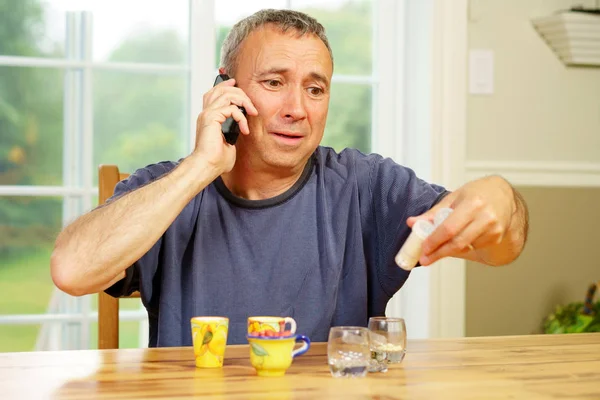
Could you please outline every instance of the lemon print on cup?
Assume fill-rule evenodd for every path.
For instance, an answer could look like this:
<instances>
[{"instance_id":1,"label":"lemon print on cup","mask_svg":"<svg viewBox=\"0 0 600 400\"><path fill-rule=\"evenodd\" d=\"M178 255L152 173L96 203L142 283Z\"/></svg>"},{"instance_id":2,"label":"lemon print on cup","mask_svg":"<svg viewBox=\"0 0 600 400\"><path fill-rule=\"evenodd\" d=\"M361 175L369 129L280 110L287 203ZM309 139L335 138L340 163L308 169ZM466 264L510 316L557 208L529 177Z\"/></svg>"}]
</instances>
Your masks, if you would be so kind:
<instances>
[{"instance_id":1,"label":"lemon print on cup","mask_svg":"<svg viewBox=\"0 0 600 400\"><path fill-rule=\"evenodd\" d=\"M228 328L228 318L224 317L193 317L191 321L192 338L195 358L196 366L202 368L217 368L222 367L227 340Z\"/></svg>"},{"instance_id":2,"label":"lemon print on cup","mask_svg":"<svg viewBox=\"0 0 600 400\"><path fill-rule=\"evenodd\" d=\"M246 335L250 346L250 360L251 364L255 369L258 376L282 376L291 365L294 358L303 354L310 348L310 342L309 338L303 335L296 335L284 337L268 337L252 335ZM300 348L294 349L296 343L303 343Z\"/></svg>"}]
</instances>

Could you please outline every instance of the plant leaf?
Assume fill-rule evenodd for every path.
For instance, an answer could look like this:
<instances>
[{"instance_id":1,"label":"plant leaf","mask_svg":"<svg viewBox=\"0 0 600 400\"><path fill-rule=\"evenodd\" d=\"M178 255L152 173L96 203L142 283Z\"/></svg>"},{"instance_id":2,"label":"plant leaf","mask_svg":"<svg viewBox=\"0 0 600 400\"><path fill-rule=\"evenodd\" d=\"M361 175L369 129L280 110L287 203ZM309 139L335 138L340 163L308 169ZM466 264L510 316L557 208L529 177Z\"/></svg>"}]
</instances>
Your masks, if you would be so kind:
<instances>
[{"instance_id":1,"label":"plant leaf","mask_svg":"<svg viewBox=\"0 0 600 400\"><path fill-rule=\"evenodd\" d=\"M204 336L203 339L203 345L207 344L211 341L213 337L213 333L209 331L207 331Z\"/></svg>"},{"instance_id":2,"label":"plant leaf","mask_svg":"<svg viewBox=\"0 0 600 400\"><path fill-rule=\"evenodd\" d=\"M258 356L268 356L268 352L261 346L260 345L255 343L251 343L251 348L253 353Z\"/></svg>"}]
</instances>

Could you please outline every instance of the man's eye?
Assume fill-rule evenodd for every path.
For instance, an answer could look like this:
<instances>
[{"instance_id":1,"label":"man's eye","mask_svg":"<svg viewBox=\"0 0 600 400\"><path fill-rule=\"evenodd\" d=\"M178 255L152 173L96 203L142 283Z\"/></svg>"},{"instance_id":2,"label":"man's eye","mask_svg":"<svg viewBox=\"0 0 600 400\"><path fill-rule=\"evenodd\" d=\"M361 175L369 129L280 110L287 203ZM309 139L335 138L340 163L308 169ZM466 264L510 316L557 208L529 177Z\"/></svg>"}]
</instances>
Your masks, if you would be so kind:
<instances>
[{"instance_id":1,"label":"man's eye","mask_svg":"<svg viewBox=\"0 0 600 400\"><path fill-rule=\"evenodd\" d=\"M267 85L273 87L278 87L281 83L280 81L276 80L267 80Z\"/></svg>"},{"instance_id":2,"label":"man's eye","mask_svg":"<svg viewBox=\"0 0 600 400\"><path fill-rule=\"evenodd\" d=\"M309 92L311 95L315 95L315 96L319 95L323 93L323 90L321 88L317 87L311 87L310 89L309 87Z\"/></svg>"}]
</instances>

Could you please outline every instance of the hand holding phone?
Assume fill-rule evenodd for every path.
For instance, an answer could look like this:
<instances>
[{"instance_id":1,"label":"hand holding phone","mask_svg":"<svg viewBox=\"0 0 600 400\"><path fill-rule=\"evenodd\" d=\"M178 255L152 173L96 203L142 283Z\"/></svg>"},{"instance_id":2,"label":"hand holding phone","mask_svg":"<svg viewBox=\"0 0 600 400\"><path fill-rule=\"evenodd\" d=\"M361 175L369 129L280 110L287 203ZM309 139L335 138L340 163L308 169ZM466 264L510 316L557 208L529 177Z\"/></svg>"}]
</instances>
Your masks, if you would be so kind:
<instances>
[{"instance_id":1,"label":"hand holding phone","mask_svg":"<svg viewBox=\"0 0 600 400\"><path fill-rule=\"evenodd\" d=\"M214 168L220 174L230 171L235 164L237 150L235 144L239 134L250 134L246 113L251 116L257 116L258 112L251 99L239 88L235 87L235 80L224 75L218 77L213 88L206 92L203 97L203 111L197 116L196 129L196 140L193 152L194 159L200 160L203 165L207 164Z\"/></svg>"},{"instance_id":2,"label":"hand holding phone","mask_svg":"<svg viewBox=\"0 0 600 400\"><path fill-rule=\"evenodd\" d=\"M239 137L240 131L239 125L235 119L229 116L222 125L222 132L227 143L234 145ZM223 74L219 74L216 79L213 86L230 79L229 75ZM238 107L245 117L247 115L246 111L244 107L238 106Z\"/></svg>"}]
</instances>

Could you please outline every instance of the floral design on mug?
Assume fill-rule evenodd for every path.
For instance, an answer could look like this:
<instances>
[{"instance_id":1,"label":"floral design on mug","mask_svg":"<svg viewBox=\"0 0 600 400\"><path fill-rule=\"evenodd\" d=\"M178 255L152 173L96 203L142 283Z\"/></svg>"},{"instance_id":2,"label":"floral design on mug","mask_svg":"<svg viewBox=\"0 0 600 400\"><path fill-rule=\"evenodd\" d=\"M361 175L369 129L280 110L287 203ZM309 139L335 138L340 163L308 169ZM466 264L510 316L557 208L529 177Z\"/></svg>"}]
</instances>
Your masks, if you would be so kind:
<instances>
[{"instance_id":1,"label":"floral design on mug","mask_svg":"<svg viewBox=\"0 0 600 400\"><path fill-rule=\"evenodd\" d=\"M289 330L285 330L285 322L286 321L282 320L278 322L279 329L275 329L270 323L262 323L258 321L254 321L249 324L248 334L260 337L284 337L291 336L292 332Z\"/></svg>"}]
</instances>

